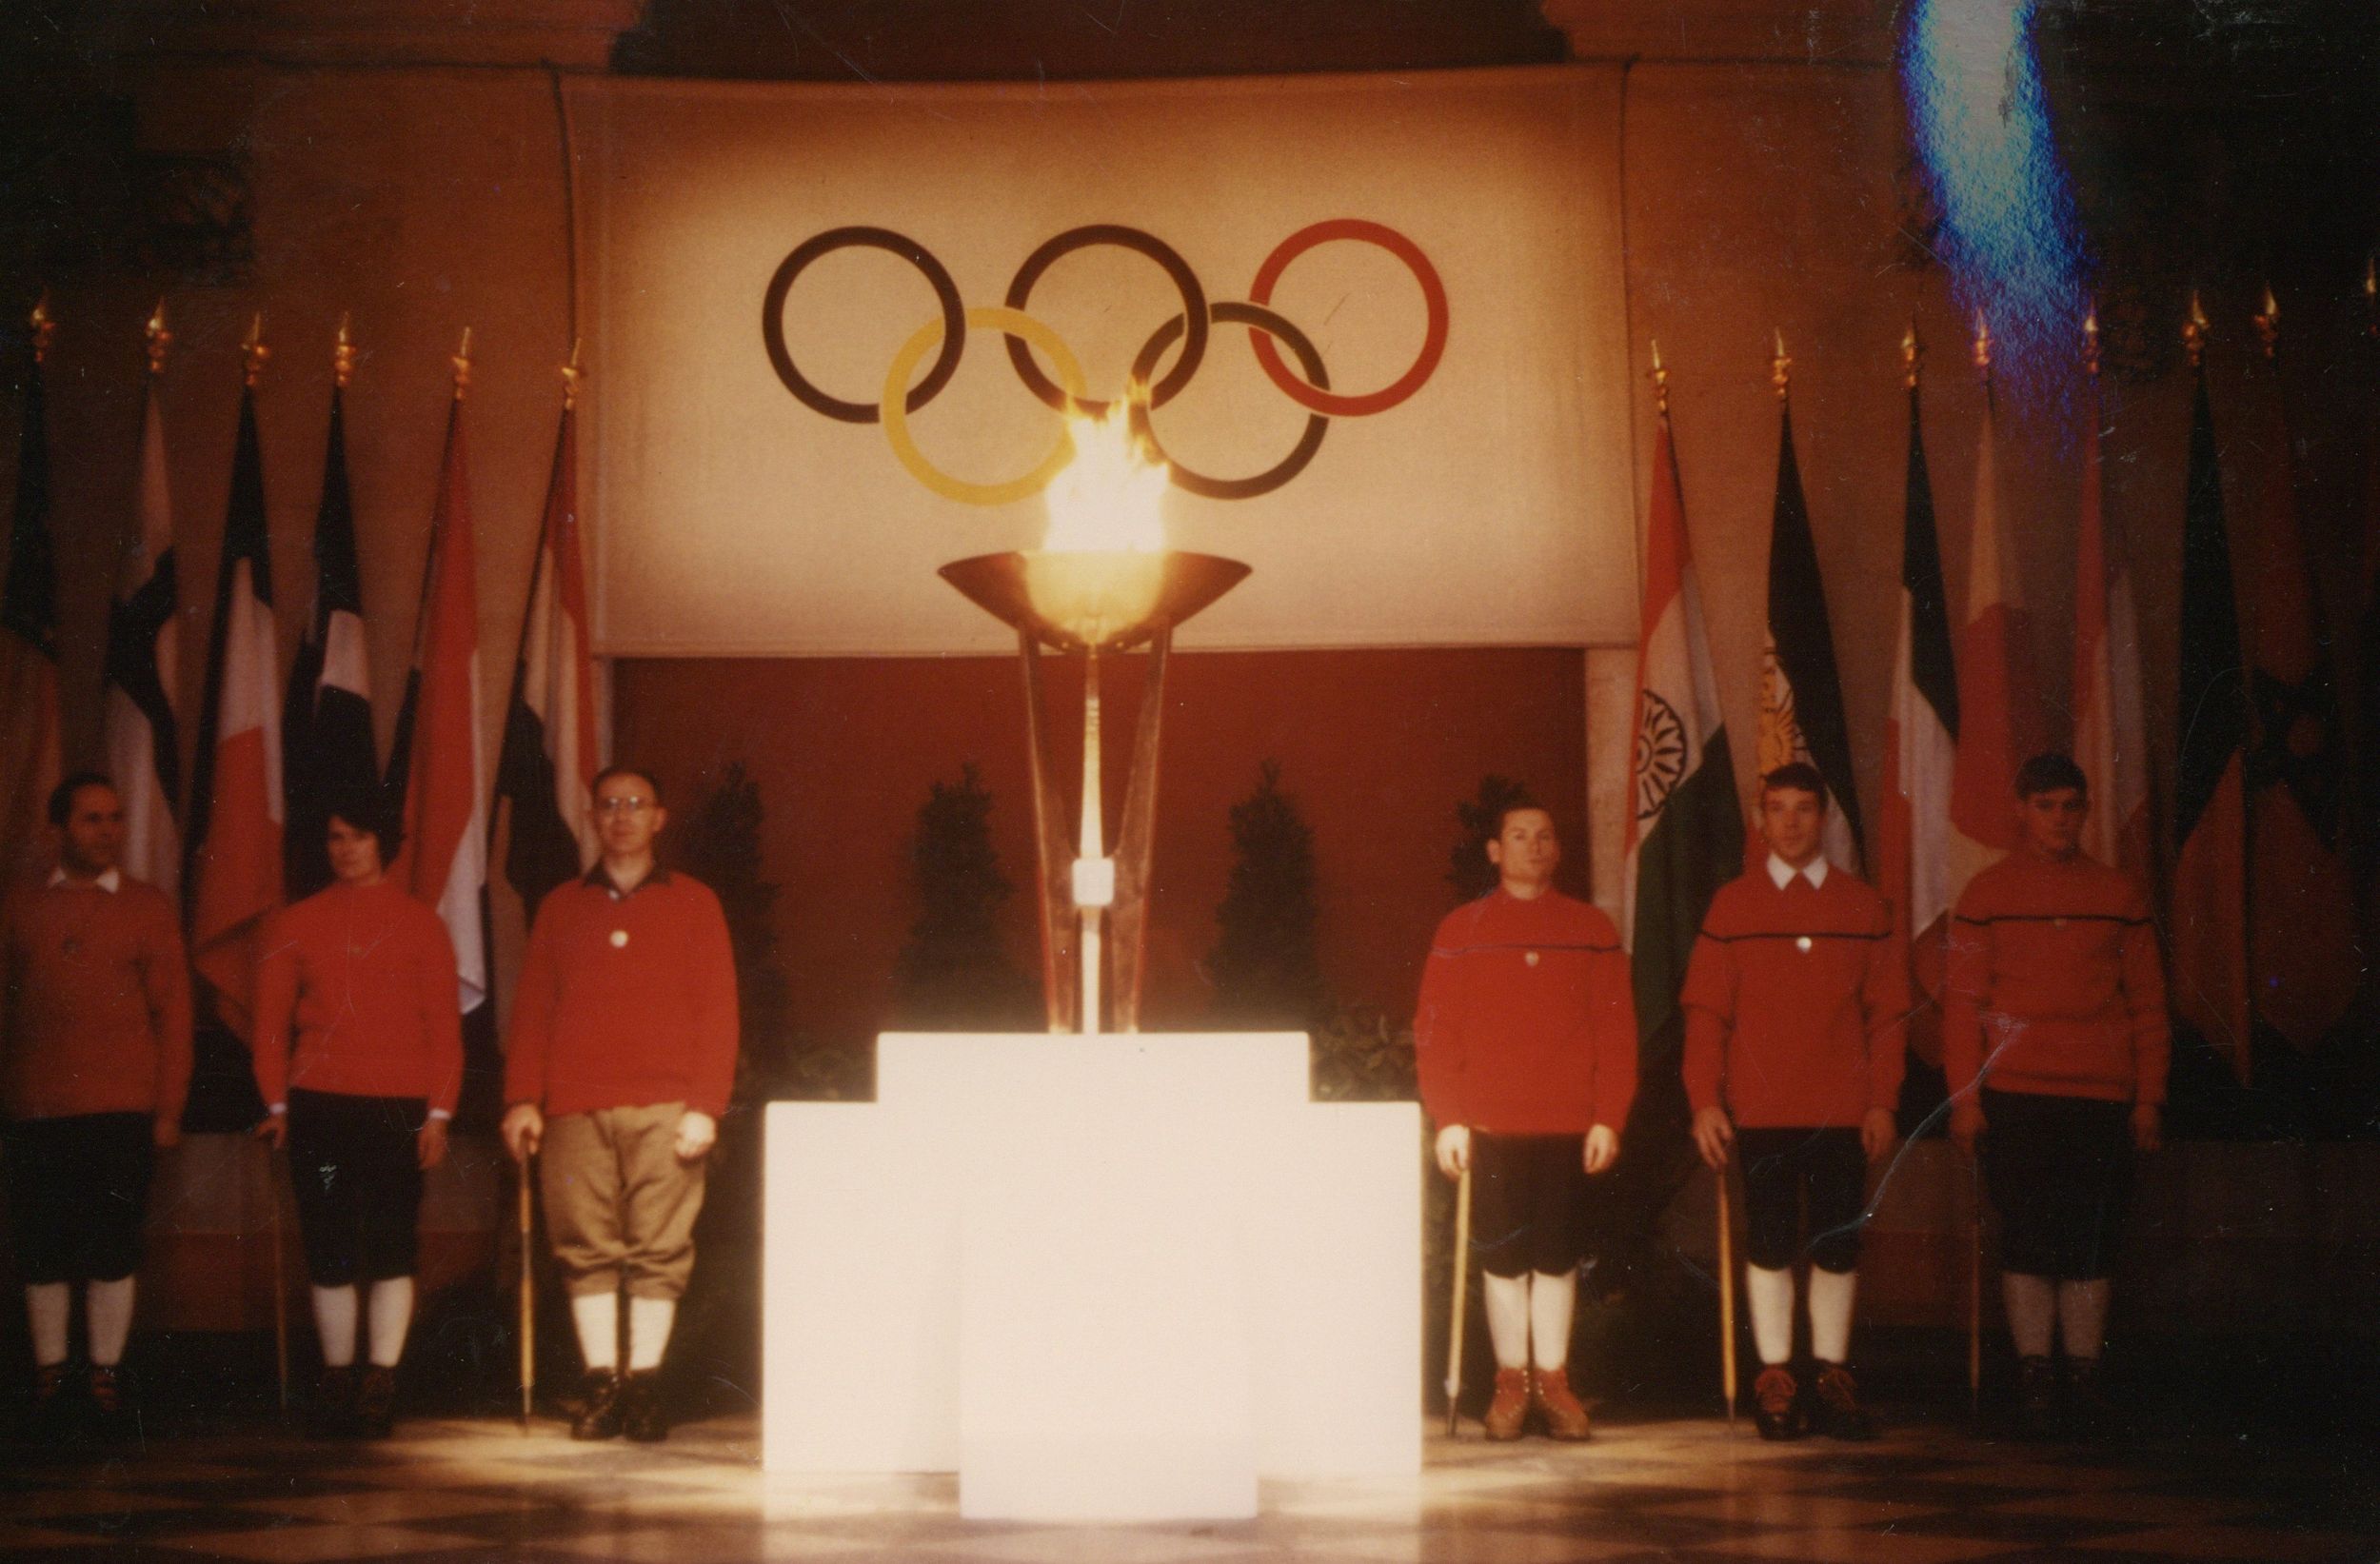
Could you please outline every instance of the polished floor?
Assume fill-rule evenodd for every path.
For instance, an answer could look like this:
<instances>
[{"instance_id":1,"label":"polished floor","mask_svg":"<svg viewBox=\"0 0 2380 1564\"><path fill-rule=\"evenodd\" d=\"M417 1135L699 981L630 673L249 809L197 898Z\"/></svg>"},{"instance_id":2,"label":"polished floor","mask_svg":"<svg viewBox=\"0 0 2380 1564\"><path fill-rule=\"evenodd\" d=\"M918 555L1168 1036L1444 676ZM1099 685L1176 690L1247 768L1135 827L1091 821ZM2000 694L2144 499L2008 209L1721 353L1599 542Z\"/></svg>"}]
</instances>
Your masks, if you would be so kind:
<instances>
[{"instance_id":1,"label":"polished floor","mask_svg":"<svg viewBox=\"0 0 2380 1564\"><path fill-rule=\"evenodd\" d=\"M1244 1522L1102 1527L969 1523L958 1517L956 1479L945 1476L772 1476L757 1469L757 1430L749 1418L692 1423L663 1446L573 1445L551 1421L525 1433L502 1420L413 1420L385 1444L319 1444L267 1432L167 1438L110 1455L21 1448L0 1452L0 1558L127 1561L507 1560L580 1564L589 1559L729 1564L749 1560L927 1561L931 1564L1136 1564L1281 1558L1326 1564L1568 1564L1572 1561L1848 1560L1889 1564L2380 1560L2380 1465L2370 1445L2224 1440L2101 1448L2012 1445L1947 1424L1897 1425L1876 1445L1764 1444L1714 1419L1607 1425L1588 1446L1485 1445L1470 1424L1458 1440L1431 1435L1418 1480L1266 1485L1260 1516Z\"/></svg>"}]
</instances>

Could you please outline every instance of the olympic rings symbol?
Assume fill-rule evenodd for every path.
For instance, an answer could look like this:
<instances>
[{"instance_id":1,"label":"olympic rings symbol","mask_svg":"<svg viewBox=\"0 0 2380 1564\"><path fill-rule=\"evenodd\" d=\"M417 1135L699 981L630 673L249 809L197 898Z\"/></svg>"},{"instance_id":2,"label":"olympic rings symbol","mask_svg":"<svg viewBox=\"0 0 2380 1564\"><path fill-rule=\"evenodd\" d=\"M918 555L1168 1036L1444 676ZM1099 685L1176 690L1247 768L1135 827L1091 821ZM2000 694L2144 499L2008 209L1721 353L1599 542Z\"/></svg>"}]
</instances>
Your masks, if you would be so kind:
<instances>
[{"instance_id":1,"label":"olympic rings symbol","mask_svg":"<svg viewBox=\"0 0 2380 1564\"><path fill-rule=\"evenodd\" d=\"M766 354L780 381L802 405L837 422L882 425L894 455L906 471L934 492L962 503L998 506L1038 493L1073 457L1071 435L1065 433L1034 467L1011 480L978 483L953 476L933 465L917 445L907 421L943 390L956 373L971 330L999 330L1017 377L1034 397L1061 413L1100 417L1109 405L1087 398L1081 366L1057 331L1026 311L1036 286L1053 264L1075 250L1101 246L1127 248L1159 266L1180 297L1180 310L1158 326L1134 358L1131 377L1150 386L1147 401L1130 409L1133 429L1162 456L1151 415L1181 393L1206 358L1213 325L1241 325L1267 379L1310 415L1296 446L1274 465L1249 477L1214 477L1169 461L1171 483L1188 492L1214 499L1249 499L1279 489L1303 470L1319 451L1332 417L1362 417L1385 411L1412 397L1433 375L1444 352L1450 313L1443 282L1418 245L1383 224L1348 217L1315 223L1290 235L1259 265L1246 302L1213 302L1180 252L1143 230L1119 225L1089 225L1063 231L1035 249L1012 277L1002 307L965 307L947 269L917 242L889 229L857 225L822 231L785 255L764 291L762 325ZM894 354L875 404L833 398L802 373L786 346L783 318L786 300L803 271L827 254L847 247L880 247L917 267L935 295L940 313L921 326ZM1314 341L1269 306L1284 271L1308 250L1334 240L1372 243L1404 265L1420 287L1427 314L1423 341L1412 365L1387 386L1356 394L1337 391ZM933 360L913 386L909 378L930 352ZM1178 342L1180 346L1161 377L1156 371ZM1034 354L1037 348L1057 371L1054 382Z\"/></svg>"}]
</instances>

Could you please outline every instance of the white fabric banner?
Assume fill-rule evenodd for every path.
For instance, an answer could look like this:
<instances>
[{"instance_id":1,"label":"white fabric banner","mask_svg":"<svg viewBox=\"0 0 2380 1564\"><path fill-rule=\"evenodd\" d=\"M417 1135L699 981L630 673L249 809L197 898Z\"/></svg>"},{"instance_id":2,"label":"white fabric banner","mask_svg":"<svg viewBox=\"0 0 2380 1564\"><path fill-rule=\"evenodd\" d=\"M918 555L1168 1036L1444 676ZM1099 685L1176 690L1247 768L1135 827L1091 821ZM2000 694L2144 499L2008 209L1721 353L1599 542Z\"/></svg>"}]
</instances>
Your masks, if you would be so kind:
<instances>
[{"instance_id":1,"label":"white fabric banner","mask_svg":"<svg viewBox=\"0 0 2380 1564\"><path fill-rule=\"evenodd\" d=\"M587 415L597 649L604 655L871 655L1000 651L1012 635L935 577L948 560L1039 544L1045 514L1031 476L1061 436L1049 348L1015 364L999 308L1019 308L1075 358L1088 397L1116 397L1139 358L1158 387L1153 432L1174 462L1216 483L1169 489L1164 513L1173 544L1249 561L1254 576L1183 632L1184 644L1210 646L1622 643L1634 639L1636 579L1618 191L1619 71L1603 67L1420 74L1092 85L861 88L578 80L567 83L579 205L580 301L592 382ZM960 353L946 358L942 321L969 320ZM885 419L885 387L906 357L906 391Z\"/></svg>"}]
</instances>

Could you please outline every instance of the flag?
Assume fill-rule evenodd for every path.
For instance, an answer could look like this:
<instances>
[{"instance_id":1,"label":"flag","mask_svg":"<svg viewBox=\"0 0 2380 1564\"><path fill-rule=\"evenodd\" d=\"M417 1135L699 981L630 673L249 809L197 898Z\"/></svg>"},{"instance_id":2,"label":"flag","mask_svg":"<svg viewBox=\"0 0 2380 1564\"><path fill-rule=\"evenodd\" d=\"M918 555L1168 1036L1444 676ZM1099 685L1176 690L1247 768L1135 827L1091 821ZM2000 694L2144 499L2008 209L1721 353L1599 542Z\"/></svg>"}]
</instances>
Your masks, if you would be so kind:
<instances>
[{"instance_id":1,"label":"flag","mask_svg":"<svg viewBox=\"0 0 2380 1564\"><path fill-rule=\"evenodd\" d=\"M1947 920L1955 899L1949 852L1949 819L1960 708L1934 499L1922 436L1919 390L1910 384L1901 579L1891 701L1886 723L1877 885L1894 908L1894 932L1922 995L1938 996L1944 972ZM1913 1032L1912 1043L1929 1062L1940 1062L1937 1029Z\"/></svg>"},{"instance_id":2,"label":"flag","mask_svg":"<svg viewBox=\"0 0 2380 1564\"><path fill-rule=\"evenodd\" d=\"M2246 868L2247 822L2244 762L2250 728L2249 705L2213 423L2203 369L2196 382L2188 456L2177 718L2179 740L2174 781L2175 861L2170 892L2173 1009L2246 1081L2251 1064Z\"/></svg>"},{"instance_id":3,"label":"flag","mask_svg":"<svg viewBox=\"0 0 2380 1564\"><path fill-rule=\"evenodd\" d=\"M178 587L167 461L155 373L149 374L145 397L136 509L129 527L109 618L103 698L107 764L123 804L126 820L122 861L128 871L176 900L180 889L182 847L174 811L179 781L179 747L174 698L178 683Z\"/></svg>"},{"instance_id":4,"label":"flag","mask_svg":"<svg viewBox=\"0 0 2380 1564\"><path fill-rule=\"evenodd\" d=\"M1663 415L1656 437L1635 723L1633 803L1627 824L1621 911L1629 940L1642 1060L1675 1061L1682 1045L1683 1022L1677 1000L1689 957L1713 895L1741 867L1745 831L1707 638L1701 598L1684 524L1682 495L1669 421Z\"/></svg>"},{"instance_id":5,"label":"flag","mask_svg":"<svg viewBox=\"0 0 2380 1564\"><path fill-rule=\"evenodd\" d=\"M324 474L313 542L316 580L313 610L291 674L285 716L287 876L292 900L327 886L331 878L325 850L330 800L379 784L360 580L344 433L343 390L333 386Z\"/></svg>"},{"instance_id":6,"label":"flag","mask_svg":"<svg viewBox=\"0 0 2380 1564\"><path fill-rule=\"evenodd\" d=\"M2021 839L2013 786L2022 762L2047 747L2046 724L2033 664L2030 624L2011 539L2002 534L1996 472L1994 419L1988 386L1977 453L1966 614L1955 639L1958 707L1954 769L1949 802L1948 894L1954 901L1971 878L2016 846Z\"/></svg>"},{"instance_id":7,"label":"flag","mask_svg":"<svg viewBox=\"0 0 2380 1564\"><path fill-rule=\"evenodd\" d=\"M2129 560L2109 534L2105 511L2101 446L2103 415L2094 393L2087 407L2082 447L2073 680L2073 757L2088 778L2093 806L2082 840L2086 852L2149 884L2155 876L2139 643Z\"/></svg>"},{"instance_id":8,"label":"flag","mask_svg":"<svg viewBox=\"0 0 2380 1564\"><path fill-rule=\"evenodd\" d=\"M507 804L508 839L504 870L531 919L545 893L586 869L600 850L590 819L592 780L599 766L586 597L576 510L574 413L566 405L562 417L500 751L496 789L499 805Z\"/></svg>"},{"instance_id":9,"label":"flag","mask_svg":"<svg viewBox=\"0 0 2380 1564\"><path fill-rule=\"evenodd\" d=\"M2255 1016L2299 1049L2311 1049L2339 1021L2355 997L2361 975L2352 887L2337 843L2343 766L2339 708L2294 501L2294 474L2275 358L2268 352L2270 413L2251 474L2255 505L2251 610L2251 746L2244 765L2249 796L2251 983Z\"/></svg>"},{"instance_id":10,"label":"flag","mask_svg":"<svg viewBox=\"0 0 2380 1564\"><path fill-rule=\"evenodd\" d=\"M1795 760L1815 764L1834 796L1822 848L1830 861L1852 873L1860 873L1864 847L1846 723L1826 604L1787 408L1783 413L1769 564L1758 755L1762 774Z\"/></svg>"},{"instance_id":11,"label":"flag","mask_svg":"<svg viewBox=\"0 0 2380 1564\"><path fill-rule=\"evenodd\" d=\"M184 874L193 965L208 987L218 1016L244 1038L248 1033L255 940L264 918L282 904L282 764L275 630L266 510L253 387L243 390L231 484L209 640L188 820L188 861Z\"/></svg>"},{"instance_id":12,"label":"flag","mask_svg":"<svg viewBox=\"0 0 2380 1564\"><path fill-rule=\"evenodd\" d=\"M50 494L43 358L47 319L36 314L36 346L24 392L16 481L6 578L0 582L0 721L7 724L0 740L0 875L16 879L46 867L47 799L61 778L60 697L58 674L55 563L50 525Z\"/></svg>"},{"instance_id":13,"label":"flag","mask_svg":"<svg viewBox=\"0 0 2380 1564\"><path fill-rule=\"evenodd\" d=\"M459 395L449 412L414 654L389 764L391 784L402 782L406 840L389 878L436 910L449 932L458 963L459 1007L465 1014L477 1010L488 997L489 968L486 909L488 804L479 714L475 544L468 498L466 450Z\"/></svg>"}]
</instances>

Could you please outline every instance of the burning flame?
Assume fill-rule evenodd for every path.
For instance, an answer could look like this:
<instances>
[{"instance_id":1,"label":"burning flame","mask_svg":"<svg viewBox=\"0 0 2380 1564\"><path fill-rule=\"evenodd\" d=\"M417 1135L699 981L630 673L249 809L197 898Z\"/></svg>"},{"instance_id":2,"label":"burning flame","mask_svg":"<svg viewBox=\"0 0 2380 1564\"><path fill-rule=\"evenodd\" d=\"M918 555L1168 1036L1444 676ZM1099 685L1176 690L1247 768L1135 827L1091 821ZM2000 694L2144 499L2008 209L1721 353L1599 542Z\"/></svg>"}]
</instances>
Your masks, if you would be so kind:
<instances>
[{"instance_id":1,"label":"burning flame","mask_svg":"<svg viewBox=\"0 0 2380 1564\"><path fill-rule=\"evenodd\" d=\"M1133 428L1132 410L1147 406L1148 386L1136 380L1123 398L1111 403L1102 418L1069 420L1076 456L1056 477L1047 491L1048 523L1042 545L1044 552L1160 553L1166 548L1160 508L1168 482L1168 468Z\"/></svg>"}]
</instances>

